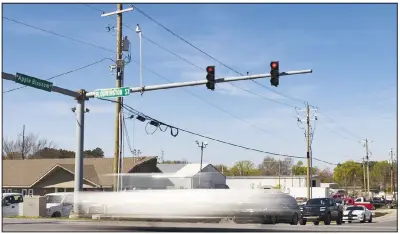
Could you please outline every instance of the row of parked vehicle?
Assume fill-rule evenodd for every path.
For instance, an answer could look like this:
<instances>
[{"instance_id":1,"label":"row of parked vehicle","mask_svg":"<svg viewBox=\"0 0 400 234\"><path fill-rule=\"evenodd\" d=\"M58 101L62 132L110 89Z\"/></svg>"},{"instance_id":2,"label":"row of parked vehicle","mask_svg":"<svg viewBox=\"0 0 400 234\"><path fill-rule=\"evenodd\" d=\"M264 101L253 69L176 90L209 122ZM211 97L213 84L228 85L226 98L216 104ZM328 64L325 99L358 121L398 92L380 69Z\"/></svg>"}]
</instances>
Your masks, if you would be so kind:
<instances>
[{"instance_id":1,"label":"row of parked vehicle","mask_svg":"<svg viewBox=\"0 0 400 234\"><path fill-rule=\"evenodd\" d=\"M334 221L338 226L346 222L350 223L355 222L360 222L362 223L367 222L371 223L373 218L371 210L364 206L356 205L343 205L336 200L330 197L326 198L314 198L307 201L296 201L293 197L287 199L288 203L279 203L280 209L270 209L271 207L260 209L258 211L250 209L239 213L233 218L236 223L243 223L256 222L265 224L288 223L292 225L305 225L309 222L315 223L313 225L319 225L322 221L325 225L329 225Z\"/></svg>"},{"instance_id":2,"label":"row of parked vehicle","mask_svg":"<svg viewBox=\"0 0 400 234\"><path fill-rule=\"evenodd\" d=\"M46 195L46 201L47 217L68 217L73 207L73 193L51 193ZM24 200L24 196L19 193L2 193L2 209L3 217L8 217L19 216L22 212L22 208Z\"/></svg>"}]
</instances>

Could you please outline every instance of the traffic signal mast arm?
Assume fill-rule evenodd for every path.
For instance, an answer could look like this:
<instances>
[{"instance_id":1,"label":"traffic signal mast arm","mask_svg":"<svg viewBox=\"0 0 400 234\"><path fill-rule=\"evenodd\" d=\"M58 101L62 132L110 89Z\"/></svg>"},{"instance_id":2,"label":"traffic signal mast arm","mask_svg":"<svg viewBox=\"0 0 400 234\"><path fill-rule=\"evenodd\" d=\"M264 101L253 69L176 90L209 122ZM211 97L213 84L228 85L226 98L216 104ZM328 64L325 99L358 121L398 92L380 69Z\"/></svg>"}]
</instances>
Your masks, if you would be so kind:
<instances>
[{"instance_id":1,"label":"traffic signal mast arm","mask_svg":"<svg viewBox=\"0 0 400 234\"><path fill-rule=\"evenodd\" d=\"M66 95L72 97L76 98L82 95L78 92L52 85L51 90L51 92L55 92ZM4 79L8 80L15 81L16 77L15 75L3 72L2 73L2 79Z\"/></svg>"},{"instance_id":2,"label":"traffic signal mast arm","mask_svg":"<svg viewBox=\"0 0 400 234\"><path fill-rule=\"evenodd\" d=\"M196 81L192 81L175 83L164 84L158 85L145 86L142 88L138 87L130 88L130 92L141 92L158 90L176 88L182 87L193 86L203 85L208 83L208 80L200 80ZM247 76L231 77L223 78L219 78L215 79L215 83L221 83L239 81L245 80L249 80L272 77L271 76L270 72L265 74L253 75ZM280 73L279 76L283 76L303 74L312 73L312 72L311 68L307 70L303 70L283 72ZM95 96L95 92L89 92L85 94L87 98L91 98Z\"/></svg>"}]
</instances>

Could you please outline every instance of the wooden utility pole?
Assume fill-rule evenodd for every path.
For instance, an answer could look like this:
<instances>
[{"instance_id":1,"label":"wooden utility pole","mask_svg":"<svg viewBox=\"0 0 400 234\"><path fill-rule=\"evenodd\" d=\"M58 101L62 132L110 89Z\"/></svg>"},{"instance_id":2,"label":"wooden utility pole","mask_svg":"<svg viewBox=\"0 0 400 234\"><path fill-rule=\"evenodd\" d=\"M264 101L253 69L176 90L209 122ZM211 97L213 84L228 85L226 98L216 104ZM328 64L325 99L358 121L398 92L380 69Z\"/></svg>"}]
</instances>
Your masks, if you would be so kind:
<instances>
[{"instance_id":1,"label":"wooden utility pole","mask_svg":"<svg viewBox=\"0 0 400 234\"><path fill-rule=\"evenodd\" d=\"M123 74L123 62L121 62L122 58L122 13L117 13L117 49L116 60L117 58L116 88L120 88L122 84ZM120 153L120 121L121 115L122 97L117 97L116 109L115 130L115 143L113 169L114 174L118 173ZM114 176L113 190L117 192L118 182L118 176ZM117 4L117 10L122 12L123 4Z\"/></svg>"},{"instance_id":2,"label":"wooden utility pole","mask_svg":"<svg viewBox=\"0 0 400 234\"><path fill-rule=\"evenodd\" d=\"M367 163L366 167L367 185L367 191L369 197L370 195L370 186L369 169L369 156L368 139L365 139L365 143L366 155L366 165Z\"/></svg>"},{"instance_id":3,"label":"wooden utility pole","mask_svg":"<svg viewBox=\"0 0 400 234\"><path fill-rule=\"evenodd\" d=\"M21 154L22 160L26 159L25 158L24 152L25 150L25 125L23 125L22 138Z\"/></svg>"},{"instance_id":4,"label":"wooden utility pole","mask_svg":"<svg viewBox=\"0 0 400 234\"><path fill-rule=\"evenodd\" d=\"M278 177L279 183L278 181L279 190L281 187L281 161L279 158L278 165Z\"/></svg>"},{"instance_id":5,"label":"wooden utility pole","mask_svg":"<svg viewBox=\"0 0 400 234\"><path fill-rule=\"evenodd\" d=\"M366 182L365 167L365 160L364 156L362 160L363 174L363 187L364 193L365 195L366 187Z\"/></svg>"},{"instance_id":6,"label":"wooden utility pole","mask_svg":"<svg viewBox=\"0 0 400 234\"><path fill-rule=\"evenodd\" d=\"M394 196L394 190L395 192L394 187L394 167L393 154L393 150L392 147L390 151L391 165L391 191Z\"/></svg>"},{"instance_id":7,"label":"wooden utility pole","mask_svg":"<svg viewBox=\"0 0 400 234\"><path fill-rule=\"evenodd\" d=\"M306 104L306 143L306 147L307 165L307 178L306 182L307 186L307 198L309 201L310 197L310 188L311 184L310 177L310 163L311 165L310 158L310 111L308 101Z\"/></svg>"}]
</instances>

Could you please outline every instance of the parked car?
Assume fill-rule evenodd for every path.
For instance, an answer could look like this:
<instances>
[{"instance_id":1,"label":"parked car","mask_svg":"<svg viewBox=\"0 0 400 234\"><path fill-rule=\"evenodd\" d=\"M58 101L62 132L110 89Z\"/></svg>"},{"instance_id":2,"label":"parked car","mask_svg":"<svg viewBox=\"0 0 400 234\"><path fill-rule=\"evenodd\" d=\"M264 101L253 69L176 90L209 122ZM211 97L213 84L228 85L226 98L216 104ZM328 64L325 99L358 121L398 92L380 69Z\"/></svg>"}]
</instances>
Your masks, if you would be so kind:
<instances>
[{"instance_id":1,"label":"parked car","mask_svg":"<svg viewBox=\"0 0 400 234\"><path fill-rule=\"evenodd\" d=\"M255 222L265 224L288 223L292 225L297 225L299 218L300 214L300 210L298 205L296 199L289 195L282 193L277 194L266 194L261 198L256 198L250 203L245 203L240 206L240 211L234 214L234 219L233 219L235 223L251 223Z\"/></svg>"},{"instance_id":2,"label":"parked car","mask_svg":"<svg viewBox=\"0 0 400 234\"><path fill-rule=\"evenodd\" d=\"M378 197L374 197L371 202L374 207L377 208L381 208L385 206L386 206L386 200L385 200L382 198Z\"/></svg>"},{"instance_id":3,"label":"parked car","mask_svg":"<svg viewBox=\"0 0 400 234\"><path fill-rule=\"evenodd\" d=\"M73 194L72 192L70 193L53 193L47 194L45 195L46 199L47 216L51 217L68 217L70 214L73 208Z\"/></svg>"},{"instance_id":4,"label":"parked car","mask_svg":"<svg viewBox=\"0 0 400 234\"><path fill-rule=\"evenodd\" d=\"M19 216L20 205L21 207L23 204L23 198L22 194L18 193L3 193L2 196L2 213L3 217Z\"/></svg>"},{"instance_id":5,"label":"parked car","mask_svg":"<svg viewBox=\"0 0 400 234\"><path fill-rule=\"evenodd\" d=\"M347 222L346 221L350 223L353 221L359 221L363 223L367 221L370 223L372 222L372 212L367 208L363 206L350 206L346 208L346 209L343 213L343 222Z\"/></svg>"},{"instance_id":6,"label":"parked car","mask_svg":"<svg viewBox=\"0 0 400 234\"><path fill-rule=\"evenodd\" d=\"M335 220L338 226L342 224L343 211L341 207L337 205L335 200L332 198L314 198L307 201L307 203L303 206L301 210L300 225L306 225L307 221L312 221L315 225L319 225L319 221L323 221L325 225L330 225L331 221Z\"/></svg>"}]
</instances>

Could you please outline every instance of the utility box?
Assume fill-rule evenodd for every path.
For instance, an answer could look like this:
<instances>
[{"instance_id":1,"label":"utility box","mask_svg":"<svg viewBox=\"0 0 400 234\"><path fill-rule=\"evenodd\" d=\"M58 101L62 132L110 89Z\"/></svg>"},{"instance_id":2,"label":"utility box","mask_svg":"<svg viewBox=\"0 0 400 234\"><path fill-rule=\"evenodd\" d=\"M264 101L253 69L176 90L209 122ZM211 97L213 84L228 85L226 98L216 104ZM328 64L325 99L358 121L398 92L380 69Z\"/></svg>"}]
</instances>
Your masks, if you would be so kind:
<instances>
[{"instance_id":1,"label":"utility box","mask_svg":"<svg viewBox=\"0 0 400 234\"><path fill-rule=\"evenodd\" d=\"M23 216L30 217L46 217L47 215L46 202L46 197L42 196L33 196L31 197L26 197L24 198L23 207Z\"/></svg>"}]
</instances>

